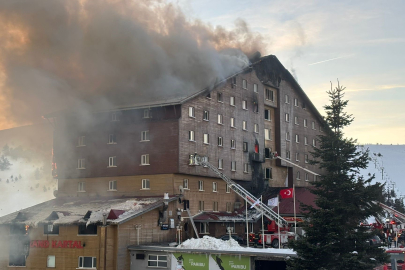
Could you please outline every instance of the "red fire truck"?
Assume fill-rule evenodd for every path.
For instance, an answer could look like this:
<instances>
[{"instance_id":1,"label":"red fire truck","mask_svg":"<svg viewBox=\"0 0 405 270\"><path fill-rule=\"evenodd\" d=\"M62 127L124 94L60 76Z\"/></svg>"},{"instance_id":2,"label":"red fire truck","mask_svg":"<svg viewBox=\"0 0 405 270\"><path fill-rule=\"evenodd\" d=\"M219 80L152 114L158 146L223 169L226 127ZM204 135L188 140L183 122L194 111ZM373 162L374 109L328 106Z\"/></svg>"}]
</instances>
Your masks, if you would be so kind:
<instances>
[{"instance_id":1,"label":"red fire truck","mask_svg":"<svg viewBox=\"0 0 405 270\"><path fill-rule=\"evenodd\" d=\"M290 228L292 228L288 226L286 227L280 227L280 235L278 232L278 228L277 223L273 220L271 220L269 224L267 226L266 231L263 235L259 234L257 236L254 234L249 234L249 240L250 244L255 242L255 238L258 237L258 244L262 246L262 239L264 238L265 247L266 246L270 246L274 248L279 248L279 244L281 243L281 247L285 247L287 244L289 239L294 239L295 235L295 233L294 232L290 232Z\"/></svg>"}]
</instances>

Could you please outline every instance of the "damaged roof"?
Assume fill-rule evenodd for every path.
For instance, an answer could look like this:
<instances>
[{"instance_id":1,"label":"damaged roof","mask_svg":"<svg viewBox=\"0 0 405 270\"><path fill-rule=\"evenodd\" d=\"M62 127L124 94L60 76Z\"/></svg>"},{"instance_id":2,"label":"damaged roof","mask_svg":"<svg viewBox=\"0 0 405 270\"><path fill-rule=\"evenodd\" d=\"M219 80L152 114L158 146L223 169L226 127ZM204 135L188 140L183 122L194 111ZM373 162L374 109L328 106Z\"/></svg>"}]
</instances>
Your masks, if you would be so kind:
<instances>
[{"instance_id":1,"label":"damaged roof","mask_svg":"<svg viewBox=\"0 0 405 270\"><path fill-rule=\"evenodd\" d=\"M57 198L7 215L0 218L0 224L13 224L17 223L29 225L34 227L40 224L53 224L57 225L78 224L93 224L102 223L104 213L107 217L107 224L120 224L145 213L162 206L164 201L160 195L159 197L136 197L114 198L67 198ZM178 196L171 196L166 202L170 202L178 199Z\"/></svg>"},{"instance_id":2,"label":"damaged roof","mask_svg":"<svg viewBox=\"0 0 405 270\"><path fill-rule=\"evenodd\" d=\"M246 222L246 216L245 211L225 212L212 212L206 211L198 214L193 217L194 222ZM249 222L256 222L261 216L261 212L257 211L256 209L253 209L248 211L247 218Z\"/></svg>"}]
</instances>

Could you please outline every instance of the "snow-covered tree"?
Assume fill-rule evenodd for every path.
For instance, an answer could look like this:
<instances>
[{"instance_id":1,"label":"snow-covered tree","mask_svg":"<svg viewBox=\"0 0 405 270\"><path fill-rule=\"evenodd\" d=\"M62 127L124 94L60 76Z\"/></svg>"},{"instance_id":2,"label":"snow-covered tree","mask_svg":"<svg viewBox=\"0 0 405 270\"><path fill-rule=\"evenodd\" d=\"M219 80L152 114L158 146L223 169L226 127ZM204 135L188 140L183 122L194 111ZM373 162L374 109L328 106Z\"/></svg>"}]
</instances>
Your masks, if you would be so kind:
<instances>
[{"instance_id":1,"label":"snow-covered tree","mask_svg":"<svg viewBox=\"0 0 405 270\"><path fill-rule=\"evenodd\" d=\"M330 104L325 106L326 115L324 133L318 137L319 147L313 149L311 163L319 165L324 172L315 183L311 192L316 195L315 206L303 206L303 210L307 212L304 224L305 236L291 242L291 246L299 256L288 261L288 269L312 270L319 269L338 270L345 269L368 270L386 261L388 257L381 248L370 245L368 239L375 233L360 225L369 217L379 214L382 209L374 202L381 199L383 184L377 183L372 185L373 175L366 179L359 174L359 170L367 167L368 159L368 151L363 152L356 147L356 140L344 138L343 129L352 123L353 117L344 111L349 101L343 100L344 88L339 85L327 92L330 99Z\"/></svg>"}]
</instances>

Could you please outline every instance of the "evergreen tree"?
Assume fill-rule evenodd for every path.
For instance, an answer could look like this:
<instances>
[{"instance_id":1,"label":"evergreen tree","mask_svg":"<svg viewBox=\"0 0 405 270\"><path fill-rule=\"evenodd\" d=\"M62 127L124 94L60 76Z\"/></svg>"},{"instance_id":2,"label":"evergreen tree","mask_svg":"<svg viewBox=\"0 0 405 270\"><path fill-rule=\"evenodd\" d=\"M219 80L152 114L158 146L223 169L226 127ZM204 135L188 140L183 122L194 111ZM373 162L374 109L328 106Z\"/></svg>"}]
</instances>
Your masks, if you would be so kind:
<instances>
[{"instance_id":1,"label":"evergreen tree","mask_svg":"<svg viewBox=\"0 0 405 270\"><path fill-rule=\"evenodd\" d=\"M4 171L9 169L12 164L10 162L8 158L2 155L0 158L0 171Z\"/></svg>"},{"instance_id":2,"label":"evergreen tree","mask_svg":"<svg viewBox=\"0 0 405 270\"><path fill-rule=\"evenodd\" d=\"M367 167L368 159L368 151L360 151L356 146L356 140L344 138L343 129L352 123L353 117L344 111L349 101L343 100L344 88L339 85L327 92L330 99L330 104L324 107L327 115L325 119L325 132L318 137L319 147L313 149L311 163L319 165L323 172L311 190L316 196L315 207L305 205L301 208L306 214L304 225L305 235L296 240L291 242L291 247L296 251L298 256L288 261L288 269L313 270L322 269L335 270L347 269L368 270L386 261L387 257L383 249L369 244L368 239L376 233L361 225L368 217L376 215L383 210L374 202L382 198L382 183L372 184L373 176L365 178L359 175L359 169Z\"/></svg>"}]
</instances>

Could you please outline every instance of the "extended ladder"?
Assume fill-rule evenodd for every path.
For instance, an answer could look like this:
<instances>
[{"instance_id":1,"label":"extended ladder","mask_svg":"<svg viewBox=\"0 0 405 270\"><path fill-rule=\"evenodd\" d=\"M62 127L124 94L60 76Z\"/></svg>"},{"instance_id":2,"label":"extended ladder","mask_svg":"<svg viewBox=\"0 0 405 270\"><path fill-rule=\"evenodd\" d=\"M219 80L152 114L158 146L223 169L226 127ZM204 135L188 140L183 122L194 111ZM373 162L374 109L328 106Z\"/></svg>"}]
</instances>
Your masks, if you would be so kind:
<instances>
[{"instance_id":1,"label":"extended ladder","mask_svg":"<svg viewBox=\"0 0 405 270\"><path fill-rule=\"evenodd\" d=\"M208 167L227 183L230 188L236 193L252 205L256 209L261 212L268 218L275 221L279 227L283 227L288 225L287 221L276 213L270 207L263 203L257 198L255 197L245 189L241 186L233 181L225 175L214 166L208 162L206 157L202 157L197 154L191 156L190 165L196 165Z\"/></svg>"}]
</instances>

